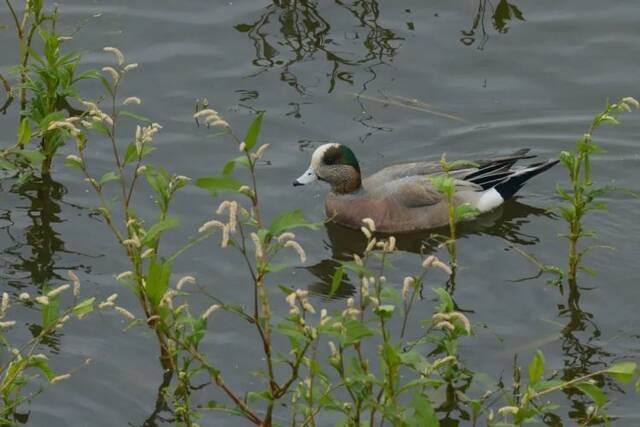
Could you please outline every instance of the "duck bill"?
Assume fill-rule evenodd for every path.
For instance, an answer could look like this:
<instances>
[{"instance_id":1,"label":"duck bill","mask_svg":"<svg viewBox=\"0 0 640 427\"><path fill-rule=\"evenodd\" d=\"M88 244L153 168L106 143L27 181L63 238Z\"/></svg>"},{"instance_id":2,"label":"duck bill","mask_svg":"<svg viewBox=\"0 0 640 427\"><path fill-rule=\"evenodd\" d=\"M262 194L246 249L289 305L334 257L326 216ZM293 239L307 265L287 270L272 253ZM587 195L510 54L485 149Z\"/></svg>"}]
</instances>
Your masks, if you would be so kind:
<instances>
[{"instance_id":1,"label":"duck bill","mask_svg":"<svg viewBox=\"0 0 640 427\"><path fill-rule=\"evenodd\" d=\"M317 180L318 179L317 175L311 166L308 170L297 179L293 182L293 186L300 186L308 184L313 182Z\"/></svg>"}]
</instances>

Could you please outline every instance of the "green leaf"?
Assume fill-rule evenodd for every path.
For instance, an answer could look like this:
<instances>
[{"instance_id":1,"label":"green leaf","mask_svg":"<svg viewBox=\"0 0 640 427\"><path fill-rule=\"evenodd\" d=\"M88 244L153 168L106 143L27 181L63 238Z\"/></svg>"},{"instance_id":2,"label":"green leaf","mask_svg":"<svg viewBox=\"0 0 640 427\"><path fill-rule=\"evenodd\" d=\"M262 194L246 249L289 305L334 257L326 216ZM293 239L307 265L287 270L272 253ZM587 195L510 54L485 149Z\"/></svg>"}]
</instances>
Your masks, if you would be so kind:
<instances>
[{"instance_id":1,"label":"green leaf","mask_svg":"<svg viewBox=\"0 0 640 427\"><path fill-rule=\"evenodd\" d=\"M125 165L134 161L138 160L138 155L135 142L131 142L127 147L124 158L124 163ZM145 144L142 149L141 156L139 157L143 158L150 153L157 149L149 144Z\"/></svg>"},{"instance_id":2,"label":"green leaf","mask_svg":"<svg viewBox=\"0 0 640 427\"><path fill-rule=\"evenodd\" d=\"M306 340L306 336L305 336L303 331L299 325L288 322L282 322L276 325L276 330L280 333L286 336L302 341Z\"/></svg>"},{"instance_id":3,"label":"green leaf","mask_svg":"<svg viewBox=\"0 0 640 427\"><path fill-rule=\"evenodd\" d=\"M607 369L607 373L616 379L621 382L626 383L630 382L635 372L637 366L635 362L620 362L613 365Z\"/></svg>"},{"instance_id":4,"label":"green leaf","mask_svg":"<svg viewBox=\"0 0 640 427\"><path fill-rule=\"evenodd\" d=\"M48 361L42 358L30 356L27 362L27 365L38 369L42 372L49 381L55 377L55 373L53 371L49 366Z\"/></svg>"},{"instance_id":5,"label":"green leaf","mask_svg":"<svg viewBox=\"0 0 640 427\"><path fill-rule=\"evenodd\" d=\"M406 425L409 427L437 427L440 425L436 414L431 404L427 397L418 391L416 391L413 396L411 407L413 409L413 413L406 421Z\"/></svg>"},{"instance_id":6,"label":"green leaf","mask_svg":"<svg viewBox=\"0 0 640 427\"><path fill-rule=\"evenodd\" d=\"M480 212L478 209L472 206L468 203L464 203L455 207L455 218L458 220L465 220L470 219L478 215Z\"/></svg>"},{"instance_id":7,"label":"green leaf","mask_svg":"<svg viewBox=\"0 0 640 427\"><path fill-rule=\"evenodd\" d=\"M402 305L402 301L401 293L396 289L392 287L386 286L381 289L380 294L380 301L389 302L393 302L397 306Z\"/></svg>"},{"instance_id":8,"label":"green leaf","mask_svg":"<svg viewBox=\"0 0 640 427\"><path fill-rule=\"evenodd\" d=\"M200 318L192 318L190 323L192 328L192 333L187 337L187 341L194 346L197 347L197 346L206 334L207 330L207 320Z\"/></svg>"},{"instance_id":9,"label":"green leaf","mask_svg":"<svg viewBox=\"0 0 640 427\"><path fill-rule=\"evenodd\" d=\"M576 161L576 157L571 153L567 151L562 151L559 156L561 161L565 166L568 170L572 171L575 167Z\"/></svg>"},{"instance_id":10,"label":"green leaf","mask_svg":"<svg viewBox=\"0 0 640 427\"><path fill-rule=\"evenodd\" d=\"M158 263L152 261L149 267L149 272L146 278L146 292L149 299L154 307L158 306L167 289L168 289L171 272L171 266L170 262Z\"/></svg>"},{"instance_id":11,"label":"green leaf","mask_svg":"<svg viewBox=\"0 0 640 427\"><path fill-rule=\"evenodd\" d=\"M443 288L437 288L432 290L439 296L441 302L441 306L439 307L439 311L444 312L450 312L454 310L454 304L452 299L449 293Z\"/></svg>"},{"instance_id":12,"label":"green leaf","mask_svg":"<svg viewBox=\"0 0 640 427\"><path fill-rule=\"evenodd\" d=\"M24 118L21 122L19 127L18 138L18 145L23 146L27 145L31 138L31 127L28 118Z\"/></svg>"},{"instance_id":13,"label":"green leaf","mask_svg":"<svg viewBox=\"0 0 640 427\"><path fill-rule=\"evenodd\" d=\"M598 408L603 407L607 403L608 399L606 395L600 388L593 384L584 382L586 383L580 383L574 386L591 398Z\"/></svg>"},{"instance_id":14,"label":"green leaf","mask_svg":"<svg viewBox=\"0 0 640 427\"><path fill-rule=\"evenodd\" d=\"M256 144L260 131L262 123L263 118L263 114L261 111L254 120L250 126L248 130L244 140L246 147L247 151L251 150Z\"/></svg>"},{"instance_id":15,"label":"green leaf","mask_svg":"<svg viewBox=\"0 0 640 427\"><path fill-rule=\"evenodd\" d=\"M0 169L11 171L13 171L17 169L17 166L4 159L0 158Z\"/></svg>"},{"instance_id":16,"label":"green leaf","mask_svg":"<svg viewBox=\"0 0 640 427\"><path fill-rule=\"evenodd\" d=\"M251 402L257 401L258 400L271 401L272 397L270 392L265 390L265 391L256 392L252 391L248 392L247 395L247 400Z\"/></svg>"},{"instance_id":17,"label":"green leaf","mask_svg":"<svg viewBox=\"0 0 640 427\"><path fill-rule=\"evenodd\" d=\"M120 109L119 114L120 115L131 118L135 120L147 123L153 123L151 122L153 121L146 117L130 111L126 110L121 110Z\"/></svg>"},{"instance_id":18,"label":"green leaf","mask_svg":"<svg viewBox=\"0 0 640 427\"><path fill-rule=\"evenodd\" d=\"M286 295L289 295L294 292L295 292L295 290L284 285L280 284L276 286Z\"/></svg>"},{"instance_id":19,"label":"green leaf","mask_svg":"<svg viewBox=\"0 0 640 427\"><path fill-rule=\"evenodd\" d=\"M374 309L374 312L379 316L385 318L390 318L393 314L395 307L394 305L386 304L382 304L384 305L380 305Z\"/></svg>"},{"instance_id":20,"label":"green leaf","mask_svg":"<svg viewBox=\"0 0 640 427\"><path fill-rule=\"evenodd\" d=\"M92 69L81 73L74 79L74 82L87 79L99 79L99 78L101 74L99 70Z\"/></svg>"},{"instance_id":21,"label":"green leaf","mask_svg":"<svg viewBox=\"0 0 640 427\"><path fill-rule=\"evenodd\" d=\"M285 212L274 219L269 228L269 232L274 236L280 235L281 233L290 229L302 227L316 229L320 226L318 223L311 222L303 218L301 210L297 209Z\"/></svg>"},{"instance_id":22,"label":"green leaf","mask_svg":"<svg viewBox=\"0 0 640 427\"><path fill-rule=\"evenodd\" d=\"M49 298L49 304L42 306L42 327L47 328L57 321L60 316L59 309L59 297Z\"/></svg>"},{"instance_id":23,"label":"green leaf","mask_svg":"<svg viewBox=\"0 0 640 427\"><path fill-rule=\"evenodd\" d=\"M94 307L95 297L91 297L77 304L72 308L72 312L79 318L93 311Z\"/></svg>"},{"instance_id":24,"label":"green leaf","mask_svg":"<svg viewBox=\"0 0 640 427\"><path fill-rule=\"evenodd\" d=\"M265 267L265 272L274 273L281 271L285 269L290 266L288 264L280 263L267 263Z\"/></svg>"},{"instance_id":25,"label":"green leaf","mask_svg":"<svg viewBox=\"0 0 640 427\"><path fill-rule=\"evenodd\" d=\"M373 330L369 328L363 323L357 320L351 319L344 322L345 331L343 338L343 344L346 345L354 344L360 342L361 339L368 336L372 336L375 334Z\"/></svg>"},{"instance_id":26,"label":"green leaf","mask_svg":"<svg viewBox=\"0 0 640 427\"><path fill-rule=\"evenodd\" d=\"M480 166L477 162L472 161L468 160L457 160L446 164L449 170L455 170L465 168L476 168Z\"/></svg>"},{"instance_id":27,"label":"green leaf","mask_svg":"<svg viewBox=\"0 0 640 427\"><path fill-rule=\"evenodd\" d=\"M64 113L61 111L56 111L46 115L42 120L41 119L39 124L40 128L43 132L47 130L50 124L53 122L61 121L65 119Z\"/></svg>"},{"instance_id":28,"label":"green leaf","mask_svg":"<svg viewBox=\"0 0 640 427\"><path fill-rule=\"evenodd\" d=\"M248 158L244 155L242 155L228 161L225 165L223 169L223 175L230 175L234 170L236 165L240 165L248 168L249 166L249 162Z\"/></svg>"},{"instance_id":29,"label":"green leaf","mask_svg":"<svg viewBox=\"0 0 640 427\"><path fill-rule=\"evenodd\" d=\"M110 129L108 126L101 122L100 122L95 121L90 123L89 128L94 130L104 135L109 135L110 131Z\"/></svg>"},{"instance_id":30,"label":"green leaf","mask_svg":"<svg viewBox=\"0 0 640 427\"><path fill-rule=\"evenodd\" d=\"M81 161L80 161L75 157L73 157L69 158L69 157L65 159L65 164L66 166L71 168L82 169L83 166Z\"/></svg>"},{"instance_id":31,"label":"green leaf","mask_svg":"<svg viewBox=\"0 0 640 427\"><path fill-rule=\"evenodd\" d=\"M45 158L44 154L38 150L21 150L16 152L17 155L23 158L32 165L36 167L42 163Z\"/></svg>"},{"instance_id":32,"label":"green leaf","mask_svg":"<svg viewBox=\"0 0 640 427\"><path fill-rule=\"evenodd\" d=\"M437 191L449 197L452 197L455 191L454 179L445 175L438 175L430 177L430 179L432 184Z\"/></svg>"},{"instance_id":33,"label":"green leaf","mask_svg":"<svg viewBox=\"0 0 640 427\"><path fill-rule=\"evenodd\" d=\"M111 181L116 181L120 179L118 175L114 172L112 171L108 171L110 172L105 173L98 181L101 187L102 186Z\"/></svg>"},{"instance_id":34,"label":"green leaf","mask_svg":"<svg viewBox=\"0 0 640 427\"><path fill-rule=\"evenodd\" d=\"M331 287L328 296L328 298L332 298L335 294L339 287L342 282L342 279L344 275L344 271L345 271L343 266L339 266L335 271L333 275L332 280Z\"/></svg>"},{"instance_id":35,"label":"green leaf","mask_svg":"<svg viewBox=\"0 0 640 427\"><path fill-rule=\"evenodd\" d=\"M238 192L243 183L228 175L221 175L219 176L215 176L205 177L197 179L196 184L199 187L207 190L214 195L220 192Z\"/></svg>"},{"instance_id":36,"label":"green leaf","mask_svg":"<svg viewBox=\"0 0 640 427\"><path fill-rule=\"evenodd\" d=\"M543 353L539 350L537 350L531 362L528 367L530 385L535 385L542 377L544 373L545 365L545 361Z\"/></svg>"},{"instance_id":37,"label":"green leaf","mask_svg":"<svg viewBox=\"0 0 640 427\"><path fill-rule=\"evenodd\" d=\"M172 218L167 218L155 224L149 229L144 237L140 243L144 246L148 246L153 245L158 237L165 231L175 227L179 225L179 220Z\"/></svg>"},{"instance_id":38,"label":"green leaf","mask_svg":"<svg viewBox=\"0 0 640 427\"><path fill-rule=\"evenodd\" d=\"M549 380L547 381L539 381L535 383L535 385L531 384L532 388L537 392L541 392L548 389L555 387L557 387L565 383L561 380Z\"/></svg>"}]
</instances>

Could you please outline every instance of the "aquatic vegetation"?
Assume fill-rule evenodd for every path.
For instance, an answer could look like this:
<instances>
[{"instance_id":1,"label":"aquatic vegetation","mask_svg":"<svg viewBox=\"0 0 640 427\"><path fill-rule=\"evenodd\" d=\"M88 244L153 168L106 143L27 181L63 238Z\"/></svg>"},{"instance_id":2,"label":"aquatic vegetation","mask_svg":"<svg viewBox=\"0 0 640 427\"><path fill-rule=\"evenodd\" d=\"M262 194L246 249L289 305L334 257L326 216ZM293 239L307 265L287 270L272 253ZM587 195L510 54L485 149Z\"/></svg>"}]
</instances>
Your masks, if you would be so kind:
<instances>
[{"instance_id":1,"label":"aquatic vegetation","mask_svg":"<svg viewBox=\"0 0 640 427\"><path fill-rule=\"evenodd\" d=\"M359 232L365 237L364 252L340 259L327 296L338 297L345 278L356 285L356 292L327 310L329 303L306 289L296 288L277 274L307 261L307 253L301 242L321 225L305 219L299 209L266 216L268 200L260 188L260 170L270 146L259 142L264 115L259 111L244 136L237 135L228 118L201 101L194 117L196 124L211 128L240 152L216 175L198 178L194 184L213 195L215 215L203 219L197 235L172 253L167 251L164 236L169 230L189 236L197 230L176 230L180 224L171 214L176 194L192 182L190 178L150 163L149 154L156 149L155 139L162 126L130 110L142 102L138 96L122 93L124 79L139 66L114 47L103 48L113 61L98 72L77 73L81 57L75 52L63 53L63 38L44 23L55 23L57 14L44 14L42 1L26 2L22 20L7 0L15 21L21 49L18 92L21 109L17 144L2 152L0 167L21 172L23 179L31 175L24 170L39 169L45 183L58 149L67 141L74 141L76 151L66 157L66 165L79 172L95 196L97 213L130 265L113 277L137 298L138 307L119 306L117 293L99 302L92 298L80 300L80 280L70 272L70 283L48 288L47 280L35 281L44 288L38 295L3 293L0 302L0 343L5 350L0 367L0 426L26 422L19 408L46 387L72 378L73 372L53 373L46 357L39 353L40 344L74 318L80 319L95 309L111 310L127 322L127 328L145 327L153 332L165 378L158 395L167 401L175 425L196 426L206 412L213 411L259 426L369 425L438 425L444 413L459 411L459 421L477 425L520 425L530 422L549 422L547 417L567 412L549 399L554 392L582 393L589 410L570 417L584 425L609 422L605 381L630 382L638 374L635 362L619 361L603 369L587 366L584 372L561 372L546 363L542 352L535 353L524 374L516 361L510 388L502 380L478 385L480 375L467 360L476 339L475 313L458 308L452 294L458 264L460 221L479 214L469 204L455 205L456 187L451 171L474 163L440 161L443 174L432 178L432 184L447 200L448 235L442 237L450 262L443 262L437 253L422 257L413 268L392 268L401 255L395 236L380 234L374 219L364 218ZM398 37L378 24L379 11L376 1L341 6L361 21L368 53L363 59L347 60L326 49L334 43L325 38L329 28L314 2L300 7L286 2L269 6L258 23L237 27L259 43L255 47L283 70L283 79L304 91L288 68L317 51L327 52L327 61L335 63L330 90L338 79L350 84L351 76L341 68L393 58ZM598 115L574 153L562 152L562 161L570 172L571 188L557 190L567 203L560 210L570 226L568 276L574 284L586 250L580 248L581 239L592 235L582 227L585 214L602 206L597 198L612 188L597 188L592 181L590 155L598 150L591 135L603 123L617 123L617 114L639 106L634 98L625 98ZM251 297L249 305L220 299L214 287L203 285L191 273L173 280L175 261L192 247L215 241L218 250L232 256L247 280L236 285ZM252 335L258 372L247 372L248 387L231 382L234 373L204 337L220 332L220 317L237 319ZM261 30L272 16L283 16L284 43L296 58L284 65L276 61ZM24 306L42 316L37 333L27 341L12 313ZM496 30L503 32L509 19L523 19L518 7L501 0L493 15ZM83 101L75 89L77 81L90 78L101 82L105 96ZM98 143L107 143L112 154L107 167L92 159ZM572 324L584 320L576 305L577 286L572 286L569 309ZM299 41L289 22L310 18L307 36ZM8 96L1 111L10 105L16 94L4 77L0 77ZM149 211L144 191L153 191L155 205L151 216L138 214ZM123 130L131 119L135 128L128 140ZM576 328L569 324L563 331L566 341ZM42 54L32 47L38 36L42 41ZM83 102L80 110L72 107L68 98ZM39 140L40 148L28 150L31 140ZM559 271L532 259L549 272Z\"/></svg>"},{"instance_id":2,"label":"aquatic vegetation","mask_svg":"<svg viewBox=\"0 0 640 427\"><path fill-rule=\"evenodd\" d=\"M44 289L40 295L35 296L25 292L15 295L3 292L0 301L0 345L6 352L0 364L0 397L2 401L0 408L0 425L14 425L28 420L28 413L19 412L20 406L48 387L69 379L73 372L57 373L51 368L48 357L40 351L42 342L49 336L62 330L73 318L82 319L95 309L95 298L80 299L81 285L79 278L73 272L69 271L70 284L64 284L51 289ZM11 333L22 326L12 319L12 315L23 306L36 307L40 312L41 319L37 324L36 333L23 335L34 335L28 340ZM47 386L43 385L40 376L46 381ZM91 360L85 360L86 365Z\"/></svg>"},{"instance_id":3,"label":"aquatic vegetation","mask_svg":"<svg viewBox=\"0 0 640 427\"><path fill-rule=\"evenodd\" d=\"M438 175L430 178L433 185L439 192L445 196L447 203L447 207L449 235L443 243L450 255L450 263L452 271L452 283L455 283L455 272L458 266L457 245L457 224L461 221L471 218L477 215L479 211L468 203L464 203L456 205L454 201L455 193L455 179L451 176L450 172L458 168L465 167L477 167L478 165L473 162L462 160L451 162L447 162L446 153L440 158L440 165L444 175Z\"/></svg>"},{"instance_id":4,"label":"aquatic vegetation","mask_svg":"<svg viewBox=\"0 0 640 427\"><path fill-rule=\"evenodd\" d=\"M64 118L76 117L83 113L69 104L69 98L79 99L76 87L77 83L83 80L97 77L97 72L92 69L78 74L77 69L82 55L76 52L63 53L63 44L71 38L59 35L56 31L57 10L47 13L44 9L44 1L26 1L20 20L9 0L7 4L14 18L20 47L20 64L13 70L19 75L18 94L21 120L15 145L3 149L0 153L0 168L19 173L23 181L29 178L35 169L43 176L49 176L56 152L64 144L68 134L53 123L61 123ZM32 149L26 149L32 140L39 140L39 147ZM38 52L33 44L40 38L43 52ZM3 81L12 100L13 92L3 76ZM9 100L3 109L8 107Z\"/></svg>"},{"instance_id":5,"label":"aquatic vegetation","mask_svg":"<svg viewBox=\"0 0 640 427\"><path fill-rule=\"evenodd\" d=\"M67 155L66 164L70 167L79 169L98 197L100 204L97 210L131 263L131 270L118 274L116 279L134 290L145 316L144 321L152 325L158 339L162 366L171 372L175 371L175 362L166 333L162 328L153 326L164 304L170 304L170 299L165 298L168 288L172 262L159 258L160 242L163 233L179 224L176 220L169 217L168 212L173 196L190 181L188 177L177 175L170 176L166 170L144 163L146 156L155 149L152 144L155 136L161 129L161 125L148 121L123 107L141 102L137 97L127 97L121 101L119 90L125 75L138 67L136 63L127 64L120 50L112 47L105 47L104 51L114 56L115 65L102 68L104 75L100 79L107 93L110 104L108 109L109 113L105 113L97 102L83 101L87 111L84 115L53 122L50 126L56 127L76 140L77 155ZM147 228L143 219L138 217L133 206L133 197L141 178L146 178L149 185L155 192L160 212L155 223ZM106 139L113 149L112 170L98 173L91 167L85 155L86 149L92 138L94 133ZM119 146L118 125L121 120L128 117L143 121L143 125L137 125L133 140L124 147ZM117 204L112 203L110 192L114 186L117 197ZM121 314L133 321L136 317L120 309Z\"/></svg>"},{"instance_id":6,"label":"aquatic vegetation","mask_svg":"<svg viewBox=\"0 0 640 427\"><path fill-rule=\"evenodd\" d=\"M569 240L569 249L567 274L568 280L575 282L579 270L590 271L587 267L581 264L582 259L586 253L595 247L578 248L578 243L583 237L595 237L595 231L584 229L583 220L585 215L591 211L605 208L604 204L599 199L605 194L620 189L610 186L596 186L592 180L591 167L591 155L603 151L593 140L593 133L603 124L620 124L617 118L621 113L630 112L632 108L639 109L640 105L637 100L631 97L625 97L615 103L607 103L604 110L595 116L587 131L576 143L576 152L562 151L559 158L569 174L570 188L557 187L555 192L567 202L559 208L562 215L569 225L569 231L565 237Z\"/></svg>"}]
</instances>

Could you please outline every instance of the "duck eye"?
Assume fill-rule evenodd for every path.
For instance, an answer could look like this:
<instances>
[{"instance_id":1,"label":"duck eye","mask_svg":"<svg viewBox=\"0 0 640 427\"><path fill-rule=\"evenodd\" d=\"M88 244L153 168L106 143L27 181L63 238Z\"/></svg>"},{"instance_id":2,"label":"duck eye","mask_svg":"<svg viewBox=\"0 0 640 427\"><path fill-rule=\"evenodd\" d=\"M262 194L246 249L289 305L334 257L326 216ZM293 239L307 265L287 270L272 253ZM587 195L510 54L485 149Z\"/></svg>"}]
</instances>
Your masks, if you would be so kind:
<instances>
[{"instance_id":1,"label":"duck eye","mask_svg":"<svg viewBox=\"0 0 640 427\"><path fill-rule=\"evenodd\" d=\"M328 158L324 160L327 165L331 165L335 164L336 160L335 158Z\"/></svg>"}]
</instances>

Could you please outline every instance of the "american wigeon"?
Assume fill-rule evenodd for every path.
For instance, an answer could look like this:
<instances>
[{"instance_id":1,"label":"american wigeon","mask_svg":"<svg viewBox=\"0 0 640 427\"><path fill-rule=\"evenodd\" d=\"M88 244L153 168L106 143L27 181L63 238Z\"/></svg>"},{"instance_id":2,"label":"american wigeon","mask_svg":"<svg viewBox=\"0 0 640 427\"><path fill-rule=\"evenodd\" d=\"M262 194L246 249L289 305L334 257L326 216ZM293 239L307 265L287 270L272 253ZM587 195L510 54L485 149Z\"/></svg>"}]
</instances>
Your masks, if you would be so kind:
<instances>
[{"instance_id":1,"label":"american wigeon","mask_svg":"<svg viewBox=\"0 0 640 427\"><path fill-rule=\"evenodd\" d=\"M362 179L359 163L353 151L343 144L329 143L318 147L313 154L308 170L294 182L293 186L304 185L317 180L328 182L331 186L331 191L326 200L325 207L327 216L337 223L353 228L361 228L363 218L372 218L378 230L384 232L402 232L435 228L448 224L447 201L443 195L434 188L429 177L443 173L439 162L416 162L389 166L366 178ZM477 167L462 166L450 172L455 179L455 205L468 203L482 213L494 209L512 196L532 177L554 166L559 160L550 160L521 167L513 167L518 160L532 158L528 154L529 149L523 149L509 155L475 162Z\"/></svg>"}]
</instances>

